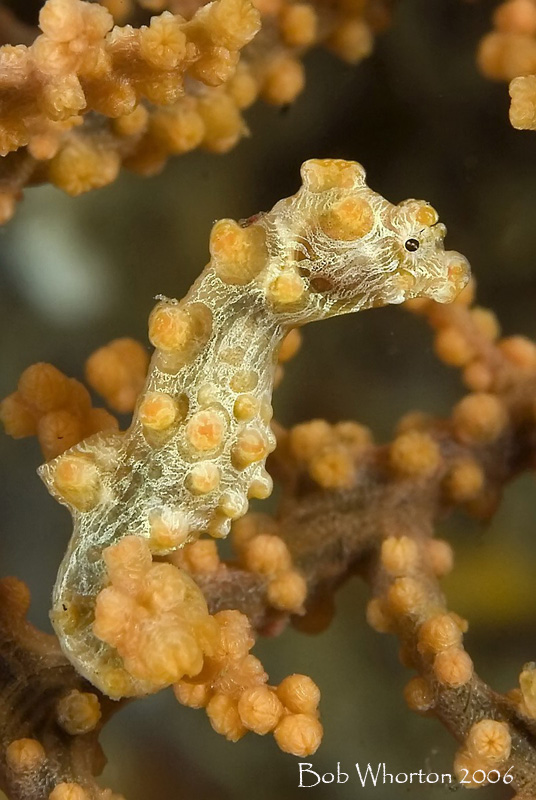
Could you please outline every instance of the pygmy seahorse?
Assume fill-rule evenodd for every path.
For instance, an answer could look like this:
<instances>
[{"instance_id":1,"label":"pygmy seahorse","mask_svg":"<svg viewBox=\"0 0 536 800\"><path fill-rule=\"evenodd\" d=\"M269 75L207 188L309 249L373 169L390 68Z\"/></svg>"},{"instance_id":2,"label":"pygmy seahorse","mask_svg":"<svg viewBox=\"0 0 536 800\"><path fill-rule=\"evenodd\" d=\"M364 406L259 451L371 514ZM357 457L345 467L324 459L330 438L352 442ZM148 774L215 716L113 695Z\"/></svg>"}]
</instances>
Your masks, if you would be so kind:
<instances>
[{"instance_id":1,"label":"pygmy seahorse","mask_svg":"<svg viewBox=\"0 0 536 800\"><path fill-rule=\"evenodd\" d=\"M210 261L183 300L160 298L149 319L149 338L155 348L146 383L127 432L94 435L39 469L50 492L72 512L74 532L54 589L52 621L66 655L89 680L111 695L136 694L155 690L154 682L128 673L114 689L108 674L121 667L121 658L115 649L93 634L96 598L109 581L102 551L130 535L145 538L153 555L163 556L206 533L216 537L226 537L232 521L246 513L249 498L266 498L273 487L264 462L276 443L270 427L272 389L279 345L290 328L336 315L424 296L440 302L451 302L469 279L469 263L458 252L444 250L445 227L439 223L436 211L424 201L408 200L394 206L366 185L364 169L357 163L339 160L309 160L301 168L303 184L295 196L279 201L271 211L240 222L227 219L216 222L210 235Z\"/></svg>"}]
</instances>

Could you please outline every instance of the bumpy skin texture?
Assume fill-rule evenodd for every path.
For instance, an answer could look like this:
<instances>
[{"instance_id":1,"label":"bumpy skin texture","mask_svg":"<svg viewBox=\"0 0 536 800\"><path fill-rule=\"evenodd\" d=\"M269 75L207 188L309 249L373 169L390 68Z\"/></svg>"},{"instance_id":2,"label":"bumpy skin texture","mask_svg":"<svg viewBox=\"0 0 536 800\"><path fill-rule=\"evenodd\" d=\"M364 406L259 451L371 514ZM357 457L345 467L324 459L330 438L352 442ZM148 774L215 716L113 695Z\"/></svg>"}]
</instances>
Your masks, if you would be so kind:
<instances>
[{"instance_id":1,"label":"bumpy skin texture","mask_svg":"<svg viewBox=\"0 0 536 800\"><path fill-rule=\"evenodd\" d=\"M125 433L97 434L40 468L40 473L51 493L71 510L75 529L55 586L52 620L64 651L79 671L103 691L111 696L144 694L160 687L126 673L112 688L108 676L123 668L117 651L93 635L95 599L109 581L101 552L130 534L147 539L153 555L164 555L207 533L217 537L227 536L232 521L246 513L249 497L267 497L272 485L263 463L276 444L270 427L272 391L278 348L290 328L335 315L423 296L449 303L469 280L469 264L459 253L443 250L444 226L437 223L437 213L425 202L410 200L394 206L366 186L364 169L356 162L312 160L302 166L302 186L297 194L276 204L270 212L240 223L225 219L215 224L211 237L211 260L182 302L161 298L149 320L149 336L156 349L130 428Z\"/></svg>"}]
</instances>

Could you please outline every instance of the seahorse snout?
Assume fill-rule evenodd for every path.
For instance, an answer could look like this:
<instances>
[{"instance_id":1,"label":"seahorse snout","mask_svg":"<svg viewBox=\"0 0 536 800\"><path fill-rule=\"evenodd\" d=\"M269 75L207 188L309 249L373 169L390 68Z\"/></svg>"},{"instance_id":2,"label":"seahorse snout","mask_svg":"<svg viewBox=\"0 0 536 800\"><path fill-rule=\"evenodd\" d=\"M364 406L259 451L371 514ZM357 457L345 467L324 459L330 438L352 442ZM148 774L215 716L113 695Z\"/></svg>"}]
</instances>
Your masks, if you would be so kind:
<instances>
[{"instance_id":1,"label":"seahorse snout","mask_svg":"<svg viewBox=\"0 0 536 800\"><path fill-rule=\"evenodd\" d=\"M429 296L438 303L448 303L452 302L469 282L471 273L469 262L463 255L456 251L445 251L444 255L445 263L444 269L445 271L444 275L435 283L430 288Z\"/></svg>"}]
</instances>

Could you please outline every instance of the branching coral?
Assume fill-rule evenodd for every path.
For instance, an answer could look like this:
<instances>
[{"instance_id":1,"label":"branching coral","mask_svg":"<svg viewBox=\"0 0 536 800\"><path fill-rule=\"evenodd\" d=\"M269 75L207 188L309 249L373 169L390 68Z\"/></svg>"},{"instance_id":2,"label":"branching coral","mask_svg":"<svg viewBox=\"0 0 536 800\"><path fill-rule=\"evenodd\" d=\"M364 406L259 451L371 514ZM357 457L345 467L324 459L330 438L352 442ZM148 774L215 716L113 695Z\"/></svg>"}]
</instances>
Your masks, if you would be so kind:
<instances>
[{"instance_id":1,"label":"branching coral","mask_svg":"<svg viewBox=\"0 0 536 800\"><path fill-rule=\"evenodd\" d=\"M26 586L11 577L0 582L0 786L14 800L122 800L94 782L103 762L96 737L122 700L171 685L179 704L204 710L214 730L234 742L249 732L273 735L280 749L303 758L315 752L322 738L318 686L307 675L291 674L274 686L252 650L257 634L278 634L289 620L303 631L320 631L330 621L336 587L357 573L370 585L367 621L376 631L398 637L402 665L413 672L403 694L410 710L439 719L460 743L453 767L457 778L475 789L493 775L515 789L519 800L536 796L536 666L530 662L521 669L518 687L501 696L480 679L463 641L469 623L448 608L439 580L453 568L452 548L433 533L455 507L483 521L494 515L505 483L536 464L536 345L522 337L502 338L495 315L473 305L468 276L466 260L441 248L444 231L430 205L414 200L393 206L370 190L357 163L312 161L303 166L304 187L269 212L244 221L222 220L212 229L209 264L183 302L161 298L149 320L149 337L156 350L150 365L145 348L130 339L115 340L88 358L85 379L114 412L135 412L127 432L107 410L93 407L87 388L49 364L36 364L23 372L16 391L0 404L0 419L12 437L37 436L47 463L40 471L51 492L72 511L75 532L55 590L53 619L60 641L40 633L24 619L30 601ZM49 180L74 195L113 181L121 164L148 175L161 167L168 156L201 145L218 153L230 148L246 130L240 113L259 95L269 102L289 103L303 87L302 52L320 41L351 62L370 52L373 31L383 27L391 3L380 0L298 3L281 0L217 0L209 5L179 0L86 3L81 0L48 0L41 14L41 37L6 13L0 16L1 39L25 42L0 49L0 146L4 154L0 217L7 220L24 185ZM271 392L300 343L295 326L332 315L402 301L434 329L436 355L461 371L469 392L442 421L414 412L401 420L392 443L380 446L360 423L316 420L284 430L271 420ZM511 81L513 125L536 129L536 6L533 0L507 0L494 14L496 31L483 41L479 58L486 75ZM283 493L276 517L247 513L249 497L268 497L274 476ZM230 531L234 555L224 560L216 540Z\"/></svg>"},{"instance_id":2,"label":"branching coral","mask_svg":"<svg viewBox=\"0 0 536 800\"><path fill-rule=\"evenodd\" d=\"M532 0L506 0L495 10L493 18L495 30L484 37L479 47L478 60L480 68L485 75L495 80L510 81L510 121L515 128L536 130L536 3Z\"/></svg>"},{"instance_id":3,"label":"branching coral","mask_svg":"<svg viewBox=\"0 0 536 800\"><path fill-rule=\"evenodd\" d=\"M534 681L530 666L521 675L522 691L516 690L503 697L496 694L475 675L473 664L461 642L468 623L448 611L436 580L452 568L452 552L446 543L433 538L434 525L450 507L461 506L480 519L489 518L497 508L503 484L523 469L534 467L534 391L536 371L536 346L520 336L498 340L499 327L492 313L466 306L472 294L466 289L459 302L447 307L414 300L414 310L425 315L436 331L436 350L446 362L464 368L464 380L472 391L455 406L450 420L437 421L413 414L401 421L397 437L388 447L365 447L354 461L355 476L349 494L342 481L338 493L315 489L310 468L313 458L335 444L334 432L319 421L289 432L288 449L298 460L297 478L288 484L288 500L282 504L283 536L288 538L295 563L300 566L313 556L295 528L301 525L309 538L318 524L316 547L320 547L322 526L329 517L336 542L330 537L308 575L308 603L314 603L315 589L320 599L319 616L322 624L325 584L316 585L318 568L329 576L327 596L349 569L357 567L371 585L373 596L366 611L369 622L378 631L398 634L402 645L400 656L403 665L417 672L406 688L405 696L410 709L438 717L463 744L454 766L460 780L467 771L475 787L494 769L501 775L509 775L519 797L533 798L536 785L532 716L530 698ZM346 554L334 568L341 551Z\"/></svg>"},{"instance_id":4,"label":"branching coral","mask_svg":"<svg viewBox=\"0 0 536 800\"><path fill-rule=\"evenodd\" d=\"M120 796L96 786L93 774L101 771L105 761L97 742L98 731L118 705L99 695L66 662L55 637L40 633L24 619L30 600L29 593L23 583L13 578L5 578L0 583L0 657L2 665L0 684L2 723L1 729L0 786L13 798L33 798L59 800L90 800L121 800Z\"/></svg>"},{"instance_id":5,"label":"branching coral","mask_svg":"<svg viewBox=\"0 0 536 800\"><path fill-rule=\"evenodd\" d=\"M278 687L269 687L263 668L250 653L250 623L260 630L279 625L290 613L303 614L307 594L317 596L323 578L300 550L301 525L294 522L292 539L285 537L285 523L271 526L246 518L234 535L238 564L220 562L212 542L195 541L202 532L221 538L247 509L247 497L266 497L272 483L262 464L273 447L270 396L276 373L276 357L285 335L292 327L325 317L420 296L450 302L468 281L468 264L461 255L441 249L445 231L430 205L413 199L393 206L366 186L362 167L353 161L307 161L302 170L303 185L298 193L241 226L230 219L215 223L211 238L211 261L183 302L161 299L150 317L149 336L156 350L128 432L93 435L48 463L41 472L52 493L71 509L76 529L56 586L53 619L63 649L81 672L111 697L148 693L172 683L181 703L205 708L215 730L235 741L248 729L263 735L272 730L280 748L302 756L316 751L323 731L317 717L318 690L306 676L291 676ZM325 493L352 489L359 473L358 462L373 449L367 431L351 422L330 429L320 423L281 437L295 460L294 483L304 459ZM33 433L17 424L42 405L42 396L51 398L50 412L72 407L69 380L45 364L31 369L38 392L25 395L25 380L2 406L2 417L16 434ZM131 358L118 382L110 386L107 360L113 357L117 342L100 351L88 362L88 375L114 403L139 372L141 358ZM439 457L432 445L413 461L412 478L434 473ZM296 336L289 334L283 348L283 361L297 348ZM171 564L152 560L170 554ZM336 574L326 559L331 579Z\"/></svg>"},{"instance_id":6,"label":"branching coral","mask_svg":"<svg viewBox=\"0 0 536 800\"><path fill-rule=\"evenodd\" d=\"M83 0L48 0L40 13L41 33L30 46L19 45L0 48L0 153L3 157L0 174L0 223L9 219L25 184L50 181L73 196L114 181L122 164L141 174L152 174L160 169L171 154L181 154L199 146L221 153L233 147L248 129L240 113L260 96L269 103L286 104L293 101L304 85L304 70L299 58L306 49L321 41L352 64L371 53L373 32L385 26L391 4L385 0L357 0L333 4L318 0L316 4L281 1L251 5L249 0L217 0L209 4L178 2L143 4L148 10L162 12L146 25L113 27L113 12L122 23L129 17L127 4L108 3L110 10ZM262 21L262 30L251 45L243 49L257 32Z\"/></svg>"},{"instance_id":7,"label":"branching coral","mask_svg":"<svg viewBox=\"0 0 536 800\"><path fill-rule=\"evenodd\" d=\"M258 13L247 0L221 0L199 9L189 22L168 12L152 18L149 25L138 28L113 26L113 17L104 7L79 0L48 0L40 14L41 33L29 47L7 45L0 49L0 93L1 103L0 132L0 153L4 156L24 146L29 147L26 155L13 159L14 169L10 169L10 160L4 163L4 206L8 217L11 209L9 199L22 184L17 185L17 176L25 182L31 173L38 180L47 179L74 195L112 182L117 175L122 161L144 147L144 136L148 129L153 107L173 107L174 118L182 121L182 149L186 150L206 139L219 139L213 124L215 113L203 113L206 103L203 99L184 101L186 76L207 86L219 86L234 74L240 49L257 33L260 22ZM165 128L164 118L156 114L151 126ZM181 149L179 130L168 150ZM85 124L81 126L83 115L88 115ZM22 171L17 165L27 162Z\"/></svg>"},{"instance_id":8,"label":"branching coral","mask_svg":"<svg viewBox=\"0 0 536 800\"><path fill-rule=\"evenodd\" d=\"M413 310L424 315L437 331L436 346L443 359L464 368L464 379L471 392L456 405L449 420L434 420L415 413L401 420L396 438L388 446L374 446L366 429L358 426L346 428L353 433L342 446L340 428L317 420L284 433L274 456L276 471L286 488L279 512L278 530L307 583L306 617L296 620L300 629L319 630L330 618L333 590L349 575L359 572L371 585L372 595L366 615L375 630L398 634L402 645L400 656L403 665L417 673L406 688L405 697L411 710L438 717L462 744L454 768L460 780L467 773L475 787L493 770L510 780L520 798L533 798L536 788L534 737L534 668L528 664L520 675L520 688L501 697L479 679L461 641L468 624L447 608L437 580L452 569L453 555L448 543L434 538L435 525L451 508L460 507L482 520L494 515L504 483L535 464L534 393L536 374L536 345L520 336L500 339L495 316L479 308L470 308L471 291L466 288L455 305L442 307L432 302L415 303ZM246 574L235 573L236 595L225 576L224 603L240 605L259 626L272 625L272 611L266 612L266 589L259 580L254 591ZM317 460L337 453L339 482L326 489L311 470ZM267 523L247 516L237 527L238 547ZM216 574L201 584L206 595L216 591ZM242 582L249 588L245 599Z\"/></svg>"},{"instance_id":9,"label":"branching coral","mask_svg":"<svg viewBox=\"0 0 536 800\"><path fill-rule=\"evenodd\" d=\"M449 420L437 420L414 413L401 420L394 441L385 446L374 445L369 431L356 423L329 424L317 420L278 433L279 447L271 457L271 471L285 489L276 520L261 514L249 514L233 524L232 542L237 559L225 562L218 557L215 541L200 539L170 557L193 577L226 638L198 676L175 683L175 693L181 704L206 708L214 728L230 738L273 724L281 710L259 662L249 653L251 631L242 612L257 632L277 632L289 615L270 597L271 575L291 564L306 583L305 616L291 617L300 630L319 631L330 621L334 589L357 572L370 584L372 594L366 618L377 631L396 634L401 640L400 658L405 667L415 671L403 694L411 710L438 718L461 743L454 767L459 778L475 776L475 785L493 770L512 777L512 786L524 800L534 797L536 782L534 739L535 669L530 663L522 669L519 687L504 695L497 694L476 675L473 664L462 643L468 622L449 611L437 581L453 568L453 553L448 543L434 537L435 524L456 506L483 520L493 515L506 482L536 463L534 392L536 385L536 345L522 337L501 338L497 321L491 313L471 306L472 288L468 286L452 306L415 302L411 310L423 316L436 331L436 350L444 362L461 367L469 392L455 407ZM313 726L307 729L314 749L314 723L318 691L305 676L289 676L274 692L290 714L305 715ZM41 673L32 666L21 677L21 703L29 691L42 692ZM284 712L274 731L280 745L292 750L295 723L285 722L287 741L276 731L289 716ZM59 778L91 787L89 774L79 768ZM40 739L40 730L31 726L10 732L14 739ZM332 486L326 487L323 471L313 466L319 462L346 465L330 471ZM57 681L75 681L71 668L64 664ZM18 798L14 774L6 771L13 798ZM8 636L1 659L11 659L12 639ZM23 797L47 797L30 782L33 790ZM70 752L63 740L54 744L64 755ZM48 705L43 711L45 719L58 714ZM11 624L19 625L20 613L9 617ZM24 644L33 645L33 632ZM82 746L92 749L92 739Z\"/></svg>"}]
</instances>

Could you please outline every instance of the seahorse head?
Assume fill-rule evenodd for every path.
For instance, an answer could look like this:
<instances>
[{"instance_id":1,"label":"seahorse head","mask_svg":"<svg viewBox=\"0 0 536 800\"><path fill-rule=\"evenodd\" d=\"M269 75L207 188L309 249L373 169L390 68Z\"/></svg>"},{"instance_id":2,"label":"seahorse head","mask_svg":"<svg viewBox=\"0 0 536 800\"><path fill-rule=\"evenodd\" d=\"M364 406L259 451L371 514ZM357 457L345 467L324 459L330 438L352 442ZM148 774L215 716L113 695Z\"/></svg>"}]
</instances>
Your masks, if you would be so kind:
<instances>
[{"instance_id":1,"label":"seahorse head","mask_svg":"<svg viewBox=\"0 0 536 800\"><path fill-rule=\"evenodd\" d=\"M456 251L445 251L443 241L446 231L434 209L425 201L407 200L395 206L366 186L364 169L355 162L339 160L310 160L302 166L303 185L296 195L278 203L271 212L254 221L254 227L263 227L267 252L266 265L257 277L266 292L267 301L287 321L296 324L365 308L401 302L416 297L427 297L439 302L451 302L469 281L470 269L467 260Z\"/></svg>"}]
</instances>

